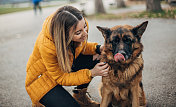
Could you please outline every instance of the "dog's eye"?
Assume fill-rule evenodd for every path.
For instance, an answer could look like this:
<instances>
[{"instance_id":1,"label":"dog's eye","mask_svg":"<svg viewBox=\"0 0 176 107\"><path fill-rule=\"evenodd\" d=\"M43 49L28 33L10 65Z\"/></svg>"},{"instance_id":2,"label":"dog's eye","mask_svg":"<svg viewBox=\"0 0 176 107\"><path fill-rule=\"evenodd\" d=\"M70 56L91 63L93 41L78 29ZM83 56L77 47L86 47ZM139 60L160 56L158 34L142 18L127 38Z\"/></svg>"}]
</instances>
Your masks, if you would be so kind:
<instances>
[{"instance_id":1,"label":"dog's eye","mask_svg":"<svg viewBox=\"0 0 176 107\"><path fill-rule=\"evenodd\" d=\"M111 42L114 44L118 44L119 43L119 39L115 39Z\"/></svg>"},{"instance_id":2,"label":"dog's eye","mask_svg":"<svg viewBox=\"0 0 176 107\"><path fill-rule=\"evenodd\" d=\"M119 40L118 36L114 36L111 42L113 44L118 44L120 39Z\"/></svg>"},{"instance_id":3,"label":"dog's eye","mask_svg":"<svg viewBox=\"0 0 176 107\"><path fill-rule=\"evenodd\" d=\"M122 39L124 40L123 41L126 43L131 43L132 42L131 38L126 37Z\"/></svg>"},{"instance_id":4,"label":"dog's eye","mask_svg":"<svg viewBox=\"0 0 176 107\"><path fill-rule=\"evenodd\" d=\"M107 49L110 51L113 51L112 47L111 47Z\"/></svg>"}]
</instances>

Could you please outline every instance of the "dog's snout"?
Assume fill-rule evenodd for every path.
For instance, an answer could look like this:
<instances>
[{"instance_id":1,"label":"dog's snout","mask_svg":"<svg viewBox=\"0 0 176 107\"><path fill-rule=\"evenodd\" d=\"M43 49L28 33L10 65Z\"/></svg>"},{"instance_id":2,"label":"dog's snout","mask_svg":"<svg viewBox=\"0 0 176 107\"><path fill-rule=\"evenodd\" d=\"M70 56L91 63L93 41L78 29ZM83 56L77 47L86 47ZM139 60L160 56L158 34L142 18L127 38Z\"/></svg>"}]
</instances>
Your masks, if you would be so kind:
<instances>
[{"instance_id":1,"label":"dog's snout","mask_svg":"<svg viewBox=\"0 0 176 107\"><path fill-rule=\"evenodd\" d=\"M119 50L118 53L120 53L124 56L126 56L126 52L123 50Z\"/></svg>"}]
</instances>

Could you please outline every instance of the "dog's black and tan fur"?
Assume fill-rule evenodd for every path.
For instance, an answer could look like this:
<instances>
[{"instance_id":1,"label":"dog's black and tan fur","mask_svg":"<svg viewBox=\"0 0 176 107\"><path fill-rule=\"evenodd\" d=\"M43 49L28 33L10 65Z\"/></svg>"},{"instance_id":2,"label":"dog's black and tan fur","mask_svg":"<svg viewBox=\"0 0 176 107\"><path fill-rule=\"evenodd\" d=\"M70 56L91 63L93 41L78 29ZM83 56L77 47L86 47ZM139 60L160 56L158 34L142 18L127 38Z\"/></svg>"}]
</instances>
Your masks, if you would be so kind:
<instances>
[{"instance_id":1,"label":"dog's black and tan fur","mask_svg":"<svg viewBox=\"0 0 176 107\"><path fill-rule=\"evenodd\" d=\"M146 106L146 101L142 83L143 58L141 53L143 50L143 46L141 42L141 38L147 26L148 22L149 21L147 21L135 27L128 25L120 26L116 26L111 28L101 27L97 26L97 27L102 33L105 39L104 48L101 57L101 62L106 62L110 65L110 69L109 76L105 77L102 78L101 94L102 98L101 104L100 107L109 107L107 106L111 104L114 105L119 105L122 107L133 107ZM125 57L125 61L121 61L115 62L114 57L115 53L120 53Z\"/></svg>"}]
</instances>

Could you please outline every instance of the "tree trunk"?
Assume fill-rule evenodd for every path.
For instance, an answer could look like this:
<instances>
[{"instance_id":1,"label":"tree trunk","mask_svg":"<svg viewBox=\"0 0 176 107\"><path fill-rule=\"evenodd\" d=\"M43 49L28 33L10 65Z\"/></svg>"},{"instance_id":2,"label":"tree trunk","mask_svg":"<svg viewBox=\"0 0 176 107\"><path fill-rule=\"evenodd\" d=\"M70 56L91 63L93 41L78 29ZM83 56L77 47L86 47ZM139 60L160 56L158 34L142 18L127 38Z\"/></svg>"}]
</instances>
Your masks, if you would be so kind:
<instances>
[{"instance_id":1,"label":"tree trunk","mask_svg":"<svg viewBox=\"0 0 176 107\"><path fill-rule=\"evenodd\" d=\"M117 8L122 8L126 7L124 0L116 0L117 6Z\"/></svg>"},{"instance_id":2,"label":"tree trunk","mask_svg":"<svg viewBox=\"0 0 176 107\"><path fill-rule=\"evenodd\" d=\"M146 0L146 10L149 11L162 11L160 0Z\"/></svg>"},{"instance_id":3,"label":"tree trunk","mask_svg":"<svg viewBox=\"0 0 176 107\"><path fill-rule=\"evenodd\" d=\"M104 7L102 0L95 0L95 9L96 13L106 13Z\"/></svg>"}]
</instances>

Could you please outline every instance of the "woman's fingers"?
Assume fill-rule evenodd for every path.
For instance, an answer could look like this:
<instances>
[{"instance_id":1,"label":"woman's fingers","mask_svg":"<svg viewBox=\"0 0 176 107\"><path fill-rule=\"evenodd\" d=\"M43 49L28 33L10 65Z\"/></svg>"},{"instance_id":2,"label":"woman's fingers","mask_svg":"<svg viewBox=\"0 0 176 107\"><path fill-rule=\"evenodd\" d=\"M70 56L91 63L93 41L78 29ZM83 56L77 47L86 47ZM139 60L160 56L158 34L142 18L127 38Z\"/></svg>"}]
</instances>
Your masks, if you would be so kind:
<instances>
[{"instance_id":1,"label":"woman's fingers","mask_svg":"<svg viewBox=\"0 0 176 107\"><path fill-rule=\"evenodd\" d=\"M100 68L103 70L105 69L108 68L109 65L107 63Z\"/></svg>"},{"instance_id":2,"label":"woman's fingers","mask_svg":"<svg viewBox=\"0 0 176 107\"><path fill-rule=\"evenodd\" d=\"M109 68L111 67L107 67L106 69L102 70L102 72L109 72Z\"/></svg>"},{"instance_id":3,"label":"woman's fingers","mask_svg":"<svg viewBox=\"0 0 176 107\"><path fill-rule=\"evenodd\" d=\"M99 62L101 63L97 63L97 65L91 70L92 72L92 76L108 76L108 73L110 68L108 64L103 62Z\"/></svg>"},{"instance_id":4,"label":"woman's fingers","mask_svg":"<svg viewBox=\"0 0 176 107\"><path fill-rule=\"evenodd\" d=\"M104 76L108 76L108 72L105 72L101 75Z\"/></svg>"},{"instance_id":5,"label":"woman's fingers","mask_svg":"<svg viewBox=\"0 0 176 107\"><path fill-rule=\"evenodd\" d=\"M101 62L96 64L99 66L101 66L107 64L105 62Z\"/></svg>"},{"instance_id":6,"label":"woman's fingers","mask_svg":"<svg viewBox=\"0 0 176 107\"><path fill-rule=\"evenodd\" d=\"M108 76L109 71L109 67L103 70L102 71L102 76Z\"/></svg>"}]
</instances>

